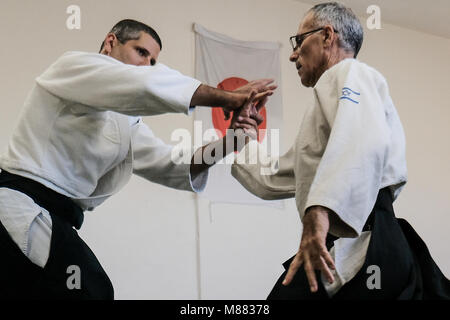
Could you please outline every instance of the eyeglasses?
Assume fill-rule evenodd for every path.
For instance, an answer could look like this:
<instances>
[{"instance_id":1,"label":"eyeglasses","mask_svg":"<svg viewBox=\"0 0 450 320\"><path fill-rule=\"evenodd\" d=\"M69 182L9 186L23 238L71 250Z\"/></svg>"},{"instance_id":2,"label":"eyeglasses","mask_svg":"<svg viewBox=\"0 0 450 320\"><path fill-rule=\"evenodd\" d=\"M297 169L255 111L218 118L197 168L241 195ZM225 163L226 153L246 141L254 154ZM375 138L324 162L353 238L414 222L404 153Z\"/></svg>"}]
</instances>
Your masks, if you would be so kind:
<instances>
[{"instance_id":1,"label":"eyeglasses","mask_svg":"<svg viewBox=\"0 0 450 320\"><path fill-rule=\"evenodd\" d=\"M324 27L323 27L307 32L293 36L290 37L290 42L294 51L298 48L300 48L303 42L307 37L308 36L312 34L322 30L326 28ZM338 33L337 31L333 29L334 33Z\"/></svg>"}]
</instances>

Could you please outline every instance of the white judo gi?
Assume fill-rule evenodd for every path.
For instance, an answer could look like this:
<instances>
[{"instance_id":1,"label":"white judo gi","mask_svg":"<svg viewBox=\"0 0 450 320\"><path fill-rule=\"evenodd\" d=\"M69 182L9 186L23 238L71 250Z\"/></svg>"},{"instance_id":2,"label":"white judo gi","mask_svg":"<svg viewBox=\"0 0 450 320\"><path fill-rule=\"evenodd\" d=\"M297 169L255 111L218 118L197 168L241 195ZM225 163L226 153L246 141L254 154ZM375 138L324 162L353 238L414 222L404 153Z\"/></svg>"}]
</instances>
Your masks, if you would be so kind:
<instances>
[{"instance_id":1,"label":"white judo gi","mask_svg":"<svg viewBox=\"0 0 450 320\"><path fill-rule=\"evenodd\" d=\"M191 155L193 150L179 150L172 152L174 148L157 138L138 116L154 115L166 113L189 113L191 99L201 82L181 74L160 63L148 67L128 65L105 55L80 52L68 52L63 55L38 78L25 103L24 109L6 151L0 158L0 169L31 179L71 199L84 210L92 210L125 185L133 173L151 181L176 189L199 192L206 186L207 172L201 174L193 181L190 175L190 161L186 161L186 152ZM51 233L51 218L46 209L39 206L28 196L20 192L6 188L0 188L0 220L10 235L26 256L39 266L44 266L48 258Z\"/></svg>"},{"instance_id":2,"label":"white judo gi","mask_svg":"<svg viewBox=\"0 0 450 320\"><path fill-rule=\"evenodd\" d=\"M260 150L250 145L246 147L250 152L243 150L232 167L232 174L245 188L260 198L269 200L295 197L300 218L303 219L306 209L312 206L319 205L331 209L337 215L330 217L330 234L340 237L329 252L335 261L334 283L330 285L322 276L324 286L330 296L337 292L343 285L353 278L363 265L370 239L370 231L361 231L375 203L379 190L386 187L390 189L395 200L407 180L404 132L396 110L389 94L388 86L383 76L374 69L354 59L345 59L324 72L313 90L314 102L306 112L295 142L291 149L274 164L263 165L261 161ZM278 171L272 175L260 174L270 172L275 167Z\"/></svg>"}]
</instances>

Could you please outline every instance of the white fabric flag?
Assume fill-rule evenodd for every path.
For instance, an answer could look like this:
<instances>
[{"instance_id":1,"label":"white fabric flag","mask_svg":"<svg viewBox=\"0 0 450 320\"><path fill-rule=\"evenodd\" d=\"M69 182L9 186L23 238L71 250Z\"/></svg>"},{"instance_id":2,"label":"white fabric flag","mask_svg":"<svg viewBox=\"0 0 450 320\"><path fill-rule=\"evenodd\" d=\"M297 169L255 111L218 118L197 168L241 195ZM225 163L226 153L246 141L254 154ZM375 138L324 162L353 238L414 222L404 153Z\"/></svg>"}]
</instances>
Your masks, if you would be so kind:
<instances>
[{"instance_id":1,"label":"white fabric flag","mask_svg":"<svg viewBox=\"0 0 450 320\"><path fill-rule=\"evenodd\" d=\"M260 112L266 118L259 128L266 131L259 134L258 141L268 155L280 155L281 141L280 131L282 120L281 79L279 54L280 44L275 42L262 42L237 40L215 32L210 31L198 24L194 24L194 30L196 34L196 78L211 86L227 90L233 90L253 80L264 78L273 78L278 87ZM235 155L231 153L227 158L211 168L207 186L200 196L208 198L211 202L219 202L272 205L278 207L282 207L283 201L264 201L254 196L241 186L231 175L231 164ZM195 139L194 143L196 147L220 138L230 124L230 120L225 121L223 112L221 108L215 108L197 107L195 111L194 135Z\"/></svg>"}]
</instances>

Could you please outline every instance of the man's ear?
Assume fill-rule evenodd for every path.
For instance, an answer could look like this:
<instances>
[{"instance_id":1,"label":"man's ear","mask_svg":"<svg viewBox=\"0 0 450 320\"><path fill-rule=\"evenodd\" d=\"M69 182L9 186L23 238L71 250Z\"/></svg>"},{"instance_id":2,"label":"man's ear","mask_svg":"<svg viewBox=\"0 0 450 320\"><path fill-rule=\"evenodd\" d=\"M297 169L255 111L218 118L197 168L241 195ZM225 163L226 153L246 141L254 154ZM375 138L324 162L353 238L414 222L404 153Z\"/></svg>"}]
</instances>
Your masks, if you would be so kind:
<instances>
[{"instance_id":1,"label":"man's ear","mask_svg":"<svg viewBox=\"0 0 450 320\"><path fill-rule=\"evenodd\" d=\"M108 33L104 41L104 46L102 51L107 55L111 55L110 54L113 48L117 45L118 41L118 40L115 34L113 33Z\"/></svg>"},{"instance_id":2,"label":"man's ear","mask_svg":"<svg viewBox=\"0 0 450 320\"><path fill-rule=\"evenodd\" d=\"M324 26L323 34L324 44L325 47L331 47L332 44L336 37L336 32L335 34L334 29L331 25L328 25Z\"/></svg>"}]
</instances>

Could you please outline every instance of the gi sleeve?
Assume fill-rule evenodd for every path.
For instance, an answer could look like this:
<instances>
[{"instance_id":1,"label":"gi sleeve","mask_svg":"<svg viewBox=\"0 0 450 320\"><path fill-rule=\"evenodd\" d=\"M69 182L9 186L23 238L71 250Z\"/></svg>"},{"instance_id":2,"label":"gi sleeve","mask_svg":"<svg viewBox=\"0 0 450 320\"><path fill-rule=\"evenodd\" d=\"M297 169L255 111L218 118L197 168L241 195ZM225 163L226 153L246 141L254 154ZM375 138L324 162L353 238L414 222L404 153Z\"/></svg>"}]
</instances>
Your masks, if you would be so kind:
<instances>
[{"instance_id":1,"label":"gi sleeve","mask_svg":"<svg viewBox=\"0 0 450 320\"><path fill-rule=\"evenodd\" d=\"M52 94L62 99L75 104L79 104L101 110L110 110L128 115L141 116L156 115L166 113L183 113L188 114L190 110L189 106L193 95L202 82L184 75L160 63L153 66L137 66L125 64L108 56L100 54L77 52L68 52L62 56L41 75L36 80L37 84Z\"/></svg>"},{"instance_id":2,"label":"gi sleeve","mask_svg":"<svg viewBox=\"0 0 450 320\"><path fill-rule=\"evenodd\" d=\"M330 218L330 234L341 237L358 237L375 203L381 184L384 166L390 139L390 129L386 120L385 109L385 99L381 92L388 92L384 78L368 67L362 67L355 62L345 71L340 72L328 81L323 81L314 90L318 104L329 126L330 133L326 148L317 168L306 202L305 211L312 206L319 205L331 209L336 215Z\"/></svg>"},{"instance_id":3,"label":"gi sleeve","mask_svg":"<svg viewBox=\"0 0 450 320\"><path fill-rule=\"evenodd\" d=\"M295 196L295 180L293 167L295 154L294 146L284 155L278 159L274 158L269 158L259 146L258 142L253 140L241 151L231 169L232 176L238 180L249 192L265 200L273 200L291 198Z\"/></svg>"},{"instance_id":4,"label":"gi sleeve","mask_svg":"<svg viewBox=\"0 0 450 320\"><path fill-rule=\"evenodd\" d=\"M140 120L137 124L133 126L132 131L133 169L133 173L147 180L175 189L197 192L202 192L206 185L208 176L208 169L197 176L195 180L192 179L190 173L190 166L193 153L193 148L181 146L174 146L166 144L161 140L155 136L149 127Z\"/></svg>"}]
</instances>

